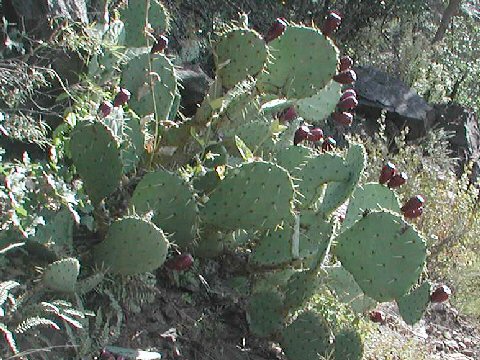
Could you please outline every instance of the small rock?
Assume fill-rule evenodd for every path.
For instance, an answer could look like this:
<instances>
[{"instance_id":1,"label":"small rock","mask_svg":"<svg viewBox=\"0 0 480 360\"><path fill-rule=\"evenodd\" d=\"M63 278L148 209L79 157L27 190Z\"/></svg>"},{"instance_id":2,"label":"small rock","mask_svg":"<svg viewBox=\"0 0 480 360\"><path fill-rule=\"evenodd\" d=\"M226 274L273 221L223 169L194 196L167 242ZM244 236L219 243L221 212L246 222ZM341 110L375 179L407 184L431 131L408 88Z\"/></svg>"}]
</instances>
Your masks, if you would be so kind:
<instances>
[{"instance_id":1,"label":"small rock","mask_svg":"<svg viewBox=\"0 0 480 360\"><path fill-rule=\"evenodd\" d=\"M466 348L466 346L463 342L459 341L458 344L460 350L465 350Z\"/></svg>"},{"instance_id":2,"label":"small rock","mask_svg":"<svg viewBox=\"0 0 480 360\"><path fill-rule=\"evenodd\" d=\"M458 343L454 340L447 340L443 342L447 348L451 350L457 351L459 348Z\"/></svg>"},{"instance_id":3,"label":"small rock","mask_svg":"<svg viewBox=\"0 0 480 360\"><path fill-rule=\"evenodd\" d=\"M462 351L462 355L463 353L465 356L472 357L472 359L475 355L475 352L474 351L469 349L466 349Z\"/></svg>"},{"instance_id":4,"label":"small rock","mask_svg":"<svg viewBox=\"0 0 480 360\"><path fill-rule=\"evenodd\" d=\"M444 331L443 333L443 337L448 340L451 340L453 338L451 333L448 331Z\"/></svg>"}]
</instances>

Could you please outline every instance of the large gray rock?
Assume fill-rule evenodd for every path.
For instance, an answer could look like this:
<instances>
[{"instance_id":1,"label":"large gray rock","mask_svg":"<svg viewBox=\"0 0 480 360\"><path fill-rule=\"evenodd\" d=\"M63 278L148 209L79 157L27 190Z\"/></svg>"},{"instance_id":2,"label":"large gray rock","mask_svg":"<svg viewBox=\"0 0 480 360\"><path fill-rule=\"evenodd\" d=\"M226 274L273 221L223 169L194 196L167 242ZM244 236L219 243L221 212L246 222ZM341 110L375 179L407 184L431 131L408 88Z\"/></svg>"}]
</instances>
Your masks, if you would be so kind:
<instances>
[{"instance_id":1,"label":"large gray rock","mask_svg":"<svg viewBox=\"0 0 480 360\"><path fill-rule=\"evenodd\" d=\"M179 78L181 86L180 88L181 100L181 111L185 116L190 117L196 113L197 109L202 102L207 92L210 85L213 81L210 77L208 77L198 65L186 65L177 69L177 75Z\"/></svg>"},{"instance_id":2,"label":"large gray rock","mask_svg":"<svg viewBox=\"0 0 480 360\"><path fill-rule=\"evenodd\" d=\"M86 23L88 22L86 0L12 0L13 5L18 15L26 20L42 20L45 18L53 18L57 17L69 19Z\"/></svg>"},{"instance_id":3,"label":"large gray rock","mask_svg":"<svg viewBox=\"0 0 480 360\"><path fill-rule=\"evenodd\" d=\"M433 109L426 101L402 81L382 71L372 67L357 67L355 70L357 74L357 80L354 87L359 97L359 105L357 112L364 115L368 120L372 119L375 122L382 110L387 111L387 120L399 130L407 126L411 129L409 136L410 140L425 135L427 126L426 122L428 113Z\"/></svg>"}]
</instances>

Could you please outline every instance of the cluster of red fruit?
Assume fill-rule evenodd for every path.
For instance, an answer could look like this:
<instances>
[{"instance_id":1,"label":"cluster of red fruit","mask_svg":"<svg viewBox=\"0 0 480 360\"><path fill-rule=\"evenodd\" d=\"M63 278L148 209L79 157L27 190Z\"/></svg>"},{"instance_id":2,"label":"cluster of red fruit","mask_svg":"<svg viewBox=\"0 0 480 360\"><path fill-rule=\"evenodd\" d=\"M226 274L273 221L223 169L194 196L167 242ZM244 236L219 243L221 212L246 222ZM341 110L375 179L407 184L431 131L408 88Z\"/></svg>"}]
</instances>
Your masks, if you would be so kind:
<instances>
[{"instance_id":1,"label":"cluster of red fruit","mask_svg":"<svg viewBox=\"0 0 480 360\"><path fill-rule=\"evenodd\" d=\"M391 162L387 162L382 168L379 179L379 184L387 184L388 188L393 188L398 187L406 183L408 177L405 172L398 173L395 165ZM421 195L416 195L410 199L400 208L405 218L413 219L418 217L423 214L423 206L425 203L425 198Z\"/></svg>"},{"instance_id":2,"label":"cluster of red fruit","mask_svg":"<svg viewBox=\"0 0 480 360\"><path fill-rule=\"evenodd\" d=\"M99 109L99 113L101 113L103 117L107 117L110 114L114 107L118 107L122 106L128 102L131 96L131 94L127 89L121 88L115 97L113 105L108 101L104 101L100 104Z\"/></svg>"},{"instance_id":3,"label":"cluster of red fruit","mask_svg":"<svg viewBox=\"0 0 480 360\"><path fill-rule=\"evenodd\" d=\"M331 137L324 138L323 130L317 127L312 128L308 125L304 124L297 129L294 135L294 145L298 145L300 143L304 141L317 142L323 140L322 145L322 151L330 151L334 149L336 145L336 141Z\"/></svg>"},{"instance_id":4,"label":"cluster of red fruit","mask_svg":"<svg viewBox=\"0 0 480 360\"><path fill-rule=\"evenodd\" d=\"M431 293L430 298L431 303L441 303L447 301L449 297L452 293L451 289L445 285L440 285ZM386 316L384 312L378 310L374 310L369 313L369 317L372 322L378 323L382 323L382 324L386 322Z\"/></svg>"}]
</instances>

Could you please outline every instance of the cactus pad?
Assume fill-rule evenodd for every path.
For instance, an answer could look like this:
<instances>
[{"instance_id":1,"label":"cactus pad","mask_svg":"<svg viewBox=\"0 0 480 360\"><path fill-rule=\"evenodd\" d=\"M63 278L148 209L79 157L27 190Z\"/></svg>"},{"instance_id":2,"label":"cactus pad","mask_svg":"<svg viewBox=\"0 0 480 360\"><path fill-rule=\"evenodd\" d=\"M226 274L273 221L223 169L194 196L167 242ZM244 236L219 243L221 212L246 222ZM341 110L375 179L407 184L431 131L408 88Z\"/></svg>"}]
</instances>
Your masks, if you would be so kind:
<instances>
[{"instance_id":1,"label":"cactus pad","mask_svg":"<svg viewBox=\"0 0 480 360\"><path fill-rule=\"evenodd\" d=\"M121 155L123 166L123 173L127 173L135 169L135 168L140 161L144 151L145 134L142 131L139 119L132 117L125 120L123 132L123 141L120 146Z\"/></svg>"},{"instance_id":2,"label":"cactus pad","mask_svg":"<svg viewBox=\"0 0 480 360\"><path fill-rule=\"evenodd\" d=\"M353 311L360 314L371 309L377 305L377 302L365 295L351 274L341 266L332 266L324 268L326 269L328 275L326 283L328 287L334 294L338 301L349 305Z\"/></svg>"},{"instance_id":3,"label":"cactus pad","mask_svg":"<svg viewBox=\"0 0 480 360\"><path fill-rule=\"evenodd\" d=\"M70 145L73 161L84 183L85 189L91 200L94 204L98 204L105 197L111 194L117 187L120 181L122 174L122 166L120 150L117 142L109 129L101 123L81 122L75 127L71 135Z\"/></svg>"},{"instance_id":4,"label":"cactus pad","mask_svg":"<svg viewBox=\"0 0 480 360\"><path fill-rule=\"evenodd\" d=\"M330 330L327 323L323 318L311 311L306 311L298 316L296 320L291 323L282 333L280 344L285 354L289 360L319 359L319 356L326 356L333 350L330 340Z\"/></svg>"},{"instance_id":5,"label":"cactus pad","mask_svg":"<svg viewBox=\"0 0 480 360\"><path fill-rule=\"evenodd\" d=\"M319 30L303 26L292 25L288 27L282 36L269 43L270 51L273 58L264 71L258 77L258 88L263 92L279 94L291 98L302 98L311 96L328 84L336 72L338 60L338 50L328 38L324 37Z\"/></svg>"},{"instance_id":6,"label":"cactus pad","mask_svg":"<svg viewBox=\"0 0 480 360\"><path fill-rule=\"evenodd\" d=\"M258 33L250 29L237 28L231 30L225 34L217 44L215 50L217 56L216 61L217 72L221 79L223 87L231 88L248 77L253 77L259 73L263 68L266 61L268 52L265 42Z\"/></svg>"},{"instance_id":7,"label":"cactus pad","mask_svg":"<svg viewBox=\"0 0 480 360\"><path fill-rule=\"evenodd\" d=\"M318 211L326 214L330 214L349 198L357 185L364 170L366 165L366 153L364 147L359 144L351 144L345 159L347 168L349 172L349 176L347 181L330 184L326 188L325 193Z\"/></svg>"},{"instance_id":8,"label":"cactus pad","mask_svg":"<svg viewBox=\"0 0 480 360\"><path fill-rule=\"evenodd\" d=\"M52 290L60 292L74 292L80 270L80 264L78 260L74 258L67 258L55 262L49 265L45 270L43 276L43 282L45 286Z\"/></svg>"},{"instance_id":9,"label":"cactus pad","mask_svg":"<svg viewBox=\"0 0 480 360\"><path fill-rule=\"evenodd\" d=\"M329 182L346 182L350 176L350 171L345 162L344 159L337 155L329 154L323 154L316 157L309 159L302 168L292 172L292 176L296 179L299 179L299 186L298 191L301 195L299 200L302 204L302 208L307 208L313 205L313 203L319 199L325 184Z\"/></svg>"},{"instance_id":10,"label":"cactus pad","mask_svg":"<svg viewBox=\"0 0 480 360\"><path fill-rule=\"evenodd\" d=\"M337 243L335 254L346 268L354 277L358 284L367 295L378 301L388 301L401 297L414 285L422 271L426 260L426 244L419 234L400 217L392 213L384 211L374 211L364 217L336 238Z\"/></svg>"},{"instance_id":11,"label":"cactus pad","mask_svg":"<svg viewBox=\"0 0 480 360\"><path fill-rule=\"evenodd\" d=\"M293 225L286 223L281 229L269 230L261 237L259 242L253 251L250 258L250 263L255 266L259 266L272 267L291 262L293 259L293 240L294 232Z\"/></svg>"},{"instance_id":12,"label":"cactus pad","mask_svg":"<svg viewBox=\"0 0 480 360\"><path fill-rule=\"evenodd\" d=\"M308 159L312 157L313 152L310 148L299 145L297 146L290 146L279 150L276 155L276 161L278 165L284 168L291 173L298 170Z\"/></svg>"},{"instance_id":13,"label":"cactus pad","mask_svg":"<svg viewBox=\"0 0 480 360\"><path fill-rule=\"evenodd\" d=\"M130 201L130 207L138 214L144 214L152 210L154 214L152 222L168 234L172 234L171 240L182 247L186 247L190 245L194 239L197 227L197 207L192 188L178 176L164 170L158 170L158 171L146 174L137 186Z\"/></svg>"},{"instance_id":14,"label":"cactus pad","mask_svg":"<svg viewBox=\"0 0 480 360\"><path fill-rule=\"evenodd\" d=\"M310 271L301 271L294 274L289 280L285 289L285 308L289 310L295 310L299 308L315 294L318 290L320 284L319 279L316 272Z\"/></svg>"},{"instance_id":15,"label":"cactus pad","mask_svg":"<svg viewBox=\"0 0 480 360\"><path fill-rule=\"evenodd\" d=\"M431 288L431 283L427 281L420 286L414 290L407 294L397 299L397 302L400 314L405 322L410 325L414 325L416 323L421 320L422 317L430 302Z\"/></svg>"},{"instance_id":16,"label":"cactus pad","mask_svg":"<svg viewBox=\"0 0 480 360\"><path fill-rule=\"evenodd\" d=\"M134 217L126 217L115 222L111 225L105 239L98 245L94 248L94 258L97 264L105 264L112 272L123 275L133 275L141 273L153 271L162 266L166 258L168 247L168 241L162 230L149 221Z\"/></svg>"},{"instance_id":17,"label":"cactus pad","mask_svg":"<svg viewBox=\"0 0 480 360\"><path fill-rule=\"evenodd\" d=\"M344 330L339 333L335 336L335 360L362 360L363 356L364 348L362 339L358 331L352 329L350 330Z\"/></svg>"},{"instance_id":18,"label":"cactus pad","mask_svg":"<svg viewBox=\"0 0 480 360\"><path fill-rule=\"evenodd\" d=\"M129 61L124 67L122 73L121 83L123 87L129 90L132 94L129 104L130 108L134 110L137 115L144 116L155 112L159 120L163 120L167 119L171 111L178 89L178 84L173 65L167 57L161 54L151 55L148 53L140 53ZM152 93L151 84L153 84L153 89L155 98L154 102ZM156 112L154 105L156 106Z\"/></svg>"},{"instance_id":19,"label":"cactus pad","mask_svg":"<svg viewBox=\"0 0 480 360\"><path fill-rule=\"evenodd\" d=\"M299 252L300 258L309 258L315 255L316 258L323 259L327 253L331 242L331 238L333 231L333 224L325 220L320 214L310 210L303 210L300 215L300 237Z\"/></svg>"},{"instance_id":20,"label":"cactus pad","mask_svg":"<svg viewBox=\"0 0 480 360\"><path fill-rule=\"evenodd\" d=\"M356 221L362 218L362 215L365 210L374 210L387 209L400 214L400 205L397 197L394 191L393 191L387 187L377 183L370 183L356 188L349 202L348 209L344 220L342 224L342 228L345 229L351 226Z\"/></svg>"},{"instance_id":21,"label":"cactus pad","mask_svg":"<svg viewBox=\"0 0 480 360\"><path fill-rule=\"evenodd\" d=\"M73 252L73 231L74 221L71 213L68 209L63 209L58 212L53 214L50 218L47 219L45 226L38 226L35 235L34 240L46 245L52 248L57 255Z\"/></svg>"},{"instance_id":22,"label":"cactus pad","mask_svg":"<svg viewBox=\"0 0 480 360\"><path fill-rule=\"evenodd\" d=\"M243 164L236 168L230 169L226 176L212 193L201 214L203 222L213 225L220 229L226 230L245 229L271 229L292 217L293 184L288 173L283 169L274 164L265 162L254 162Z\"/></svg>"},{"instance_id":23,"label":"cactus pad","mask_svg":"<svg viewBox=\"0 0 480 360\"><path fill-rule=\"evenodd\" d=\"M251 332L256 335L262 337L267 337L281 330L283 326L284 317L283 310L283 303L281 295L277 292L273 291L266 291L264 292L257 292L251 296L247 309L247 319Z\"/></svg>"},{"instance_id":24,"label":"cactus pad","mask_svg":"<svg viewBox=\"0 0 480 360\"><path fill-rule=\"evenodd\" d=\"M164 33L168 31L169 25L169 16L164 6L157 0L144 1L140 2L130 0L129 6L121 11L121 17L125 25L125 45L128 47L143 47L147 46L146 23L147 16L151 28L157 33ZM147 8L147 4L151 5ZM149 42L152 44L153 40Z\"/></svg>"},{"instance_id":25,"label":"cactus pad","mask_svg":"<svg viewBox=\"0 0 480 360\"><path fill-rule=\"evenodd\" d=\"M228 161L228 152L222 144L218 143L217 144L213 144L206 147L202 156L203 161L203 165L208 168L214 168L218 166L226 165Z\"/></svg>"},{"instance_id":26,"label":"cactus pad","mask_svg":"<svg viewBox=\"0 0 480 360\"><path fill-rule=\"evenodd\" d=\"M255 155L259 155L263 153L267 153L272 150L274 146L273 139L273 134L271 124L267 122L263 121L253 121L242 125L230 131L226 131L225 135L231 137L238 136L245 144Z\"/></svg>"},{"instance_id":27,"label":"cactus pad","mask_svg":"<svg viewBox=\"0 0 480 360\"><path fill-rule=\"evenodd\" d=\"M324 120L334 111L340 97L341 88L341 84L331 81L327 86L312 96L298 100L296 104L296 108L299 115L307 121L315 122L319 122Z\"/></svg>"}]
</instances>

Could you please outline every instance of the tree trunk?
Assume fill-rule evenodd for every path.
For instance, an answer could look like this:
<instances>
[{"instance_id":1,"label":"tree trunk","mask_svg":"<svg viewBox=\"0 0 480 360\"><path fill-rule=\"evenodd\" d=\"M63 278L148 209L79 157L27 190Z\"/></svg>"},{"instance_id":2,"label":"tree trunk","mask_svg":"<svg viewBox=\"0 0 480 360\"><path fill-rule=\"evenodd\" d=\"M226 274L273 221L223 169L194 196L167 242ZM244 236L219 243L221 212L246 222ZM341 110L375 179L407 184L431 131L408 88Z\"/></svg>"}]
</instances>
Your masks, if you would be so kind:
<instances>
[{"instance_id":1,"label":"tree trunk","mask_svg":"<svg viewBox=\"0 0 480 360\"><path fill-rule=\"evenodd\" d=\"M461 1L462 0L450 0L447 7L444 12L442 16L441 22L432 41L432 44L436 44L435 43L440 41L444 38L448 25L452 19L457 13L459 9Z\"/></svg>"}]
</instances>

